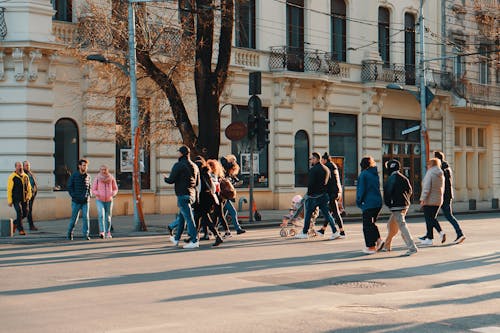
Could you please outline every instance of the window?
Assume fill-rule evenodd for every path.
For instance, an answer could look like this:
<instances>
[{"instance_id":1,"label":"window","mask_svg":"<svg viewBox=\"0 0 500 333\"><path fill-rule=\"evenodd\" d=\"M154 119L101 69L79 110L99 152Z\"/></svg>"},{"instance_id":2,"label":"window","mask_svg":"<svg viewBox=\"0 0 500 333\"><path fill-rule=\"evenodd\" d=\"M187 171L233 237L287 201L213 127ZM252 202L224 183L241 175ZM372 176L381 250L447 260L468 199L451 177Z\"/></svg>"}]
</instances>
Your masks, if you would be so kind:
<instances>
[{"instance_id":1,"label":"window","mask_svg":"<svg viewBox=\"0 0 500 333\"><path fill-rule=\"evenodd\" d=\"M415 85L415 56L416 52L415 45L415 16L410 13L405 13L405 80L406 84L411 85Z\"/></svg>"},{"instance_id":2,"label":"window","mask_svg":"<svg viewBox=\"0 0 500 333\"><path fill-rule=\"evenodd\" d=\"M237 47L242 47L254 49L256 48L256 20L255 15L256 9L255 4L255 0L246 0L248 1L239 2L239 1L235 3L235 35L236 40L235 43Z\"/></svg>"},{"instance_id":3,"label":"window","mask_svg":"<svg viewBox=\"0 0 500 333\"><path fill-rule=\"evenodd\" d=\"M461 128L459 127L455 127L455 146L460 146L461 144Z\"/></svg>"},{"instance_id":4,"label":"window","mask_svg":"<svg viewBox=\"0 0 500 333\"><path fill-rule=\"evenodd\" d=\"M331 40L332 54L332 58L342 62L346 62L346 6L344 0L332 0L331 9L331 30L332 35Z\"/></svg>"},{"instance_id":5,"label":"window","mask_svg":"<svg viewBox=\"0 0 500 333\"><path fill-rule=\"evenodd\" d=\"M52 2L53 8L56 12L53 17L54 20L70 22L72 22L72 0L52 0Z\"/></svg>"},{"instance_id":6,"label":"window","mask_svg":"<svg viewBox=\"0 0 500 333\"><path fill-rule=\"evenodd\" d=\"M466 130L466 146L472 146L473 144L473 128L467 127Z\"/></svg>"},{"instance_id":7,"label":"window","mask_svg":"<svg viewBox=\"0 0 500 333\"><path fill-rule=\"evenodd\" d=\"M307 187L307 178L309 167L308 159L309 157L309 140L307 132L303 130L299 130L295 135L295 142L294 146L295 152L294 156L295 166L294 172L295 174L295 187Z\"/></svg>"},{"instance_id":8,"label":"window","mask_svg":"<svg viewBox=\"0 0 500 333\"><path fill-rule=\"evenodd\" d=\"M483 128L478 128L478 147L485 147L485 129Z\"/></svg>"},{"instance_id":9,"label":"window","mask_svg":"<svg viewBox=\"0 0 500 333\"><path fill-rule=\"evenodd\" d=\"M119 189L132 189L132 160L133 152L131 151L130 118L130 98L118 97L116 100L116 107L115 111L116 119L115 123L116 133L116 141L115 145L116 149L116 178ZM150 189L150 146L149 137L150 117L149 100L140 98L139 101L139 126L141 131L139 143L140 153L140 159L141 189Z\"/></svg>"},{"instance_id":10,"label":"window","mask_svg":"<svg viewBox=\"0 0 500 333\"><path fill-rule=\"evenodd\" d=\"M287 62L288 70L295 71L304 71L304 0L287 0L287 4L286 8L287 12Z\"/></svg>"},{"instance_id":11,"label":"window","mask_svg":"<svg viewBox=\"0 0 500 333\"><path fill-rule=\"evenodd\" d=\"M329 115L329 153L333 156L344 156L345 168L344 181L346 186L351 186L355 185L355 181L357 178L357 167L358 163L357 148L357 117L354 115L350 115L331 113Z\"/></svg>"},{"instance_id":12,"label":"window","mask_svg":"<svg viewBox=\"0 0 500 333\"><path fill-rule=\"evenodd\" d=\"M243 181L241 187L246 188L249 184L250 175L248 171L249 169L247 166L250 159L250 147L248 138L246 137L238 141L232 141L231 146L232 154L236 156L239 164L240 164L240 170L239 179ZM269 186L268 159L268 144L267 146L258 152L254 150L254 162L253 166L254 178L254 187L259 188L265 188ZM245 106L232 107L232 122L240 121L246 123L248 120L248 107ZM263 112L268 118L268 109L263 107Z\"/></svg>"},{"instance_id":13,"label":"window","mask_svg":"<svg viewBox=\"0 0 500 333\"><path fill-rule=\"evenodd\" d=\"M390 14L388 9L383 7L379 7L378 14L378 39L379 53L383 62L384 62L384 66L388 67L390 64Z\"/></svg>"},{"instance_id":14,"label":"window","mask_svg":"<svg viewBox=\"0 0 500 333\"><path fill-rule=\"evenodd\" d=\"M479 49L479 83L482 84L489 84L489 76L488 59L489 61L488 54L488 48L485 46L480 46Z\"/></svg>"},{"instance_id":15,"label":"window","mask_svg":"<svg viewBox=\"0 0 500 333\"><path fill-rule=\"evenodd\" d=\"M77 171L77 165L79 158L79 135L77 125L73 120L66 118L62 118L57 121L55 125L55 154L54 158L55 164L54 172L55 176L55 190L66 190L66 185L71 173Z\"/></svg>"}]
</instances>

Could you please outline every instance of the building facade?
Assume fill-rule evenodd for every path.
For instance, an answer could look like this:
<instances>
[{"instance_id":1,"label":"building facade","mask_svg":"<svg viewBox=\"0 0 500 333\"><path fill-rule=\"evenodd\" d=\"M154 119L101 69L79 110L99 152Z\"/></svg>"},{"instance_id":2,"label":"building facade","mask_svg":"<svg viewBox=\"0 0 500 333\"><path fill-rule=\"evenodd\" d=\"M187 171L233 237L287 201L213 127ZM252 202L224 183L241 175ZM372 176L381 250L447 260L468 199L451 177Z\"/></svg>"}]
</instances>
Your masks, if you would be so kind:
<instances>
[{"instance_id":1,"label":"building facade","mask_svg":"<svg viewBox=\"0 0 500 333\"><path fill-rule=\"evenodd\" d=\"M232 122L248 120L248 78L250 72L260 71L262 75L262 103L270 122L270 145L256 154L254 161L255 198L259 209L283 209L289 207L292 196L305 193L309 156L312 151L327 152L336 157L341 167L346 204L353 204L360 159L369 154L376 159L382 177L382 163L391 158L399 159L407 176L411 179L417 196L420 191L422 149L419 130L403 135L402 131L420 124L420 106L416 97L420 75L425 73L427 85L435 96L427 108L427 126L430 150L444 150L455 172L457 200L490 200L500 195L500 121L498 115L498 53L489 55L483 62L444 60L453 51L444 40L452 38L452 31L482 28L478 26L455 27L449 22L451 14L462 13L454 2L464 5L465 15L476 15L463 1L426 1L423 10L425 14L425 67L419 66L418 17L420 0L376 1L354 0L249 0L235 5L234 37L229 77L221 98L221 121L223 130ZM65 191L65 183L70 173L76 171L77 158L84 157L90 159L90 173L96 175L100 164L108 164L120 183L120 191L115 203L114 214L132 214L130 156L129 143L117 140L127 124L118 114L127 108L127 78L103 64L90 63L66 47L76 41L88 15L80 1L14 0L5 3L3 12L6 34L0 42L0 155L0 196L5 197L6 180L16 161L28 159L38 177L40 190L35 213L36 218L62 218L70 215L69 197ZM168 173L174 162L181 135L170 129L161 143L151 142L142 153L141 182L145 212L162 214L176 211L173 188L163 182L162 173ZM157 121L150 109L168 115L169 106L161 92L145 83L139 86L140 111L147 131L158 132ZM238 190L241 208L246 208L249 178L249 145L247 139L230 142L221 131L220 155L236 154L242 166L241 179L245 182ZM466 86L469 96L455 84L457 71L470 80ZM1 216L13 215L4 204L0 209ZM471 65L479 68L476 76L469 76ZM390 83L399 85L403 90L388 89ZM474 30L467 34L467 43L475 36ZM473 83L488 82L487 87Z\"/></svg>"}]
</instances>

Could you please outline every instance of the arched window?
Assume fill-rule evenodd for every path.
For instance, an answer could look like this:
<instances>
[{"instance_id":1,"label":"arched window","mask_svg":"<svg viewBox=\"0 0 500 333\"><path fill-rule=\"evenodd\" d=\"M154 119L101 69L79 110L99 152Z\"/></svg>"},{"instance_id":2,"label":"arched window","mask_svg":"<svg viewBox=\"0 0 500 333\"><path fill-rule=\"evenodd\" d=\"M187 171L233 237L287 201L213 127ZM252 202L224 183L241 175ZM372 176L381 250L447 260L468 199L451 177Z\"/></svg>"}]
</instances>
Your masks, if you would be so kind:
<instances>
[{"instance_id":1,"label":"arched window","mask_svg":"<svg viewBox=\"0 0 500 333\"><path fill-rule=\"evenodd\" d=\"M76 171L79 157L79 137L77 125L72 119L66 118L60 118L55 125L55 152L54 156L55 166L54 170L55 178L55 190L66 190L66 184L71 174Z\"/></svg>"},{"instance_id":2,"label":"arched window","mask_svg":"<svg viewBox=\"0 0 500 333\"><path fill-rule=\"evenodd\" d=\"M295 151L295 159L294 157L295 165L295 187L307 187L307 178L309 167L309 140L307 132L303 130L299 130L295 135L295 145L294 143Z\"/></svg>"},{"instance_id":3,"label":"arched window","mask_svg":"<svg viewBox=\"0 0 500 333\"><path fill-rule=\"evenodd\" d=\"M344 0L333 0L331 4L331 28L332 32L331 43L331 47L333 55L332 58L342 62L346 62L346 6Z\"/></svg>"}]
</instances>

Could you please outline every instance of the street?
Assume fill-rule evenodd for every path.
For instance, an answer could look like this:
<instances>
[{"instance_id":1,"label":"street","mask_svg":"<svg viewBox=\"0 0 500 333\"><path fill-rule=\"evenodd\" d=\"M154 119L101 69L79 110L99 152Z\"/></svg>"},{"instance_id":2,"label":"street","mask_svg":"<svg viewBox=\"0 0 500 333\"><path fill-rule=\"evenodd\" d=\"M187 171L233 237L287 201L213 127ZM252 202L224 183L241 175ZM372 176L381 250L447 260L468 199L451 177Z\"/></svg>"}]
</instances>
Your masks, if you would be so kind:
<instances>
[{"instance_id":1,"label":"street","mask_svg":"<svg viewBox=\"0 0 500 333\"><path fill-rule=\"evenodd\" d=\"M463 244L452 245L455 235L451 226L443 217L438 217L449 239L445 244L422 248L412 257L399 257L406 250L400 235L394 239L392 252L365 255L361 252L364 242L360 223L345 224L347 239L329 241L330 229L325 237L300 240L279 237L279 227L254 229L226 241L218 248L211 248L212 240L203 242L199 250L185 250L173 247L166 235L69 241L61 239L46 239L0 244L0 332L198 332L500 332L500 248L498 244L498 228L500 221L498 214L457 215L467 238ZM414 239L426 233L423 218L409 219L409 227ZM377 223L383 238L387 234L385 221Z\"/></svg>"}]
</instances>

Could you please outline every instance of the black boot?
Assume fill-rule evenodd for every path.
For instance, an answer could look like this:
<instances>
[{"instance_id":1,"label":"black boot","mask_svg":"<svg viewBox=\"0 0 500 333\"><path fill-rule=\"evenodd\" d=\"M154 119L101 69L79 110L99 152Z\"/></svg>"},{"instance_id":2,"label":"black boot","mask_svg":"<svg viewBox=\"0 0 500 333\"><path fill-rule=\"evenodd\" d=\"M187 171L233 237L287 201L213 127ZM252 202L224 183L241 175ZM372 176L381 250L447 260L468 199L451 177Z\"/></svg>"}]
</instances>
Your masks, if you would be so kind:
<instances>
[{"instance_id":1,"label":"black boot","mask_svg":"<svg viewBox=\"0 0 500 333\"><path fill-rule=\"evenodd\" d=\"M214 244L211 246L215 247L219 246L222 242L223 244L223 241L221 237L220 236L216 236L216 240Z\"/></svg>"}]
</instances>

